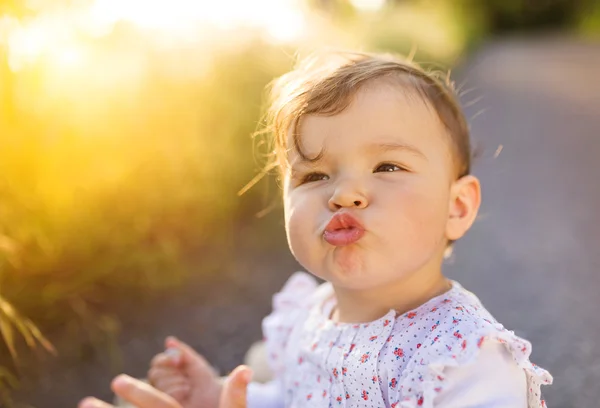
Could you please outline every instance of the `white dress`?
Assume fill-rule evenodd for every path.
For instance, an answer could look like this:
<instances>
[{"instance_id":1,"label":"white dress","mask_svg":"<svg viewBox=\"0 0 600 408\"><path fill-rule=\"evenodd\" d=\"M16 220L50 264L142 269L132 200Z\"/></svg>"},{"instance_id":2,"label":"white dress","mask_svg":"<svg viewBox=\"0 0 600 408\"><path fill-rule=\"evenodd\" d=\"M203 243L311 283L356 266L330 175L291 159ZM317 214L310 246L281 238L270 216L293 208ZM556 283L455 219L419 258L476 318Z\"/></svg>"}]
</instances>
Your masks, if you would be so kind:
<instances>
[{"instance_id":1,"label":"white dress","mask_svg":"<svg viewBox=\"0 0 600 408\"><path fill-rule=\"evenodd\" d=\"M531 344L513 334L495 320L476 297L455 281L448 292L432 299L414 310L400 315L391 309L385 316L372 322L359 324L337 323L328 319L333 289L329 282L319 285L311 275L298 271L273 298L273 312L263 320L263 330L268 359L276 379L266 385L251 383L248 392L248 408L283 407L287 408L308 407L412 408L425 407L537 408L546 406L540 395L540 385L552 383L551 374L529 362Z\"/></svg>"}]
</instances>

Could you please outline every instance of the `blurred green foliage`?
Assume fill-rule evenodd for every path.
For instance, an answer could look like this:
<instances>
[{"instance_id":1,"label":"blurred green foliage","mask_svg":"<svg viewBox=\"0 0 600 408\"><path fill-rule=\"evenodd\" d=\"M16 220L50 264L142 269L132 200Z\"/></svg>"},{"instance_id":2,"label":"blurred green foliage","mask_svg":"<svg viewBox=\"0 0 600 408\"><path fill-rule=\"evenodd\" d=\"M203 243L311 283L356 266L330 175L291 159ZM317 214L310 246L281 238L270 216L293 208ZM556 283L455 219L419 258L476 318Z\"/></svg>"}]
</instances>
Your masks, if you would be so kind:
<instances>
[{"instance_id":1,"label":"blurred green foliage","mask_svg":"<svg viewBox=\"0 0 600 408\"><path fill-rule=\"evenodd\" d=\"M593 0L515 0L506 1L493 0L483 3L489 28L492 33L502 33L517 30L543 30L574 27L580 25L597 2Z\"/></svg>"},{"instance_id":2,"label":"blurred green foliage","mask_svg":"<svg viewBox=\"0 0 600 408\"><path fill-rule=\"evenodd\" d=\"M240 200L236 192L259 170L250 135L257 129L265 84L293 63L286 53L257 40L240 49L212 53L201 71L189 76L170 72L173 67L152 49L147 49L143 80L135 84L122 83L115 89L102 90L89 83L65 84L59 92L48 91L48 82L57 79L45 76L45 66L37 65L13 73L2 60L2 110L0 116L0 297L47 331L66 330L73 333L71 350L85 344L106 345L106 336L114 338L120 329L113 312L123 302L133 306L165 290L180 286L190 277L191 265L185 261L198 252L212 253L203 263L199 274L215 273L212 263L219 261L236 226L266 206L261 189L252 190ZM9 362L0 357L0 366Z\"/></svg>"},{"instance_id":3,"label":"blurred green foliage","mask_svg":"<svg viewBox=\"0 0 600 408\"><path fill-rule=\"evenodd\" d=\"M600 2L595 2L593 6L589 7L586 14L582 18L579 27L581 33L587 36L598 38L600 37Z\"/></svg>"},{"instance_id":4,"label":"blurred green foliage","mask_svg":"<svg viewBox=\"0 0 600 408\"><path fill-rule=\"evenodd\" d=\"M205 244L216 245L239 218L241 210L236 192L256 169L251 152L251 134L259 117L262 88L274 73L250 56L248 51L219 56L207 80L185 80L166 77L158 72L149 75L136 95L128 95L125 104L117 98L103 101L110 108L103 112L84 112L84 121L73 108L63 106L39 113L22 106L15 106L1 137L3 148L0 152L2 233L5 244L0 283L5 297L22 311L44 321L63 320L70 301L82 299L94 303L108 302L113 293L149 292L180 284L185 277L179 261L183 253L200 250Z\"/></svg>"},{"instance_id":5,"label":"blurred green foliage","mask_svg":"<svg viewBox=\"0 0 600 408\"><path fill-rule=\"evenodd\" d=\"M22 337L30 348L35 348L39 345L43 346L48 352L54 352L54 348L33 323L27 318L19 314L11 304L0 296L0 334L2 337L4 347L8 350L13 363L18 364L17 339L18 336ZM7 368L0 366L0 405L9 407L12 405L11 392L18 384L18 381L13 372Z\"/></svg>"}]
</instances>

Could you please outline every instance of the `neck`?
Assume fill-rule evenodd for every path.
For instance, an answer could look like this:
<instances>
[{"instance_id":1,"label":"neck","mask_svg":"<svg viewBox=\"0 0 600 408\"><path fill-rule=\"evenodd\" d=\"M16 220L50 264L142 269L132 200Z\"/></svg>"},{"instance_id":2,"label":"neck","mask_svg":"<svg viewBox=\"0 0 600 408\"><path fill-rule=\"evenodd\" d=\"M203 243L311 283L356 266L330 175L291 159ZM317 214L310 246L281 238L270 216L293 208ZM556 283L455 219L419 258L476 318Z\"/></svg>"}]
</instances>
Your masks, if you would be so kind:
<instances>
[{"instance_id":1,"label":"neck","mask_svg":"<svg viewBox=\"0 0 600 408\"><path fill-rule=\"evenodd\" d=\"M384 316L391 308L401 315L418 307L429 300L446 292L451 288L451 283L442 275L441 270L427 272L420 271L392 283L388 282L384 286L358 290L334 287L335 294L337 299L337 307L332 315L332 319L339 322L356 323L370 322Z\"/></svg>"}]
</instances>

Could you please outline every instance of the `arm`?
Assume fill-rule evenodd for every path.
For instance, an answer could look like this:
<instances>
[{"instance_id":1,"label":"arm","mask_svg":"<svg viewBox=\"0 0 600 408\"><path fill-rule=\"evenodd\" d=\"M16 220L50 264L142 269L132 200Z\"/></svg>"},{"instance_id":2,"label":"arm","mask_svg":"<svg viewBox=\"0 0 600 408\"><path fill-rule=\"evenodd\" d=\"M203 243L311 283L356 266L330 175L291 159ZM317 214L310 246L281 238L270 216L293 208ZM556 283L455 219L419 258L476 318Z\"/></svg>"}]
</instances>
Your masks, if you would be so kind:
<instances>
[{"instance_id":1,"label":"arm","mask_svg":"<svg viewBox=\"0 0 600 408\"><path fill-rule=\"evenodd\" d=\"M444 370L445 380L443 389L437 396L434 402L435 408L527 408L527 381L525 372L517 364L513 359L511 354L503 344L490 341L482 346L476 364L458 367L449 367Z\"/></svg>"}]
</instances>

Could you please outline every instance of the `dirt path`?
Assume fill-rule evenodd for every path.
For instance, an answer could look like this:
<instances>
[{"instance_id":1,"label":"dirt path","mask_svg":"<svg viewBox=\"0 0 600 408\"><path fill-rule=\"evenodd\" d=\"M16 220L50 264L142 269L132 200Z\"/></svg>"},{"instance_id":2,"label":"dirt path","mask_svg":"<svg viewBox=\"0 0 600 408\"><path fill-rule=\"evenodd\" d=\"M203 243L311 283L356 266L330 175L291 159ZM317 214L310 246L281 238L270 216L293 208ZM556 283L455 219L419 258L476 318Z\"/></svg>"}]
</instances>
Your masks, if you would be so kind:
<instances>
[{"instance_id":1,"label":"dirt path","mask_svg":"<svg viewBox=\"0 0 600 408\"><path fill-rule=\"evenodd\" d=\"M467 101L481 95L482 100L468 110L471 116L483 109L488 109L472 121L473 137L486 151L475 167L484 185L484 200L481 218L468 236L458 244L454 262L448 268L448 272L478 294L490 310L508 327L532 341L534 361L550 370L556 383L545 392L549 407L595 407L600 399L600 349L596 346L600 331L600 97L600 46L556 39L502 43L489 46L472 60L463 74L468 81L466 87L476 89L465 96ZM500 154L494 159L498 146L502 146Z\"/></svg>"}]
</instances>

